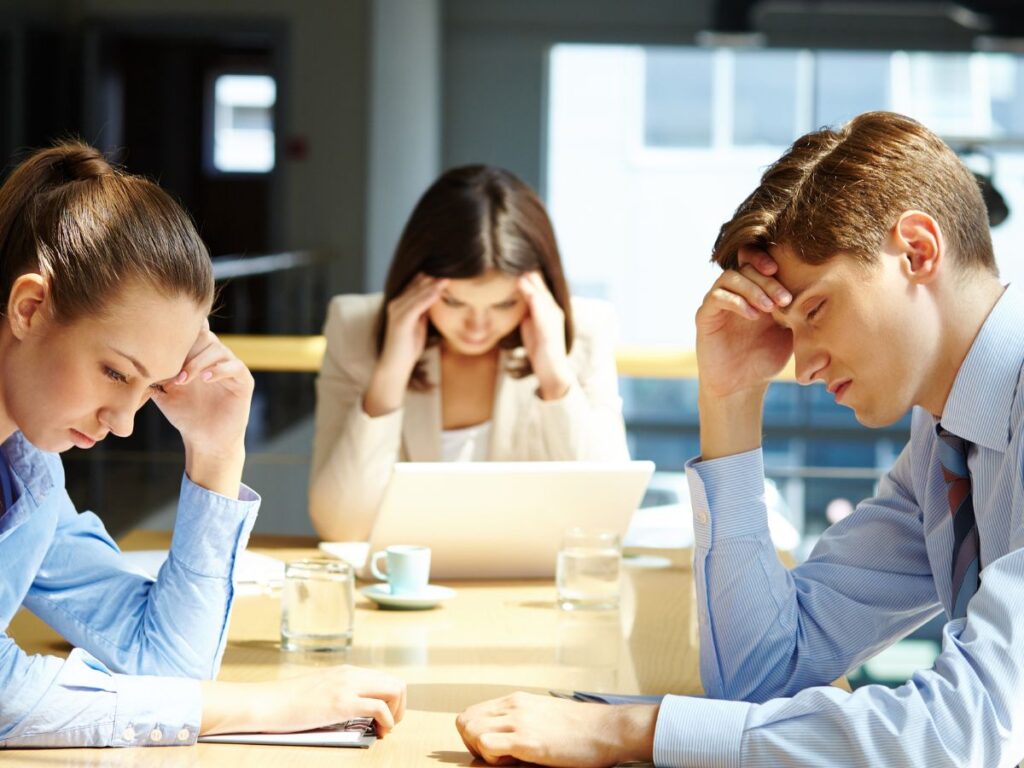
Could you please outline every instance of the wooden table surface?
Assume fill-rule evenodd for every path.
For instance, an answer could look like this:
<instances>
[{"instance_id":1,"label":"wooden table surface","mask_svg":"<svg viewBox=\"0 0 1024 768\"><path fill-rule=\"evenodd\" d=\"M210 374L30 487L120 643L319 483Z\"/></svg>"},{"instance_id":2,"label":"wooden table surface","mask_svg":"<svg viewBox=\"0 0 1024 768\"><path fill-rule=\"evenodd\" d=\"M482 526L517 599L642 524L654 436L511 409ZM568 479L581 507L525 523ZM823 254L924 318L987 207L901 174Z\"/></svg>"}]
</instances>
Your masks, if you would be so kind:
<instances>
[{"instance_id":1,"label":"wooden table surface","mask_svg":"<svg viewBox=\"0 0 1024 768\"><path fill-rule=\"evenodd\" d=\"M280 595L266 594L236 597L220 679L240 681L266 680L299 674L332 663L347 663L383 669L408 681L408 712L399 727L368 750L329 748L199 744L193 747L51 750L8 750L0 753L2 765L49 766L319 766L354 765L367 766L474 765L454 726L455 714L474 703L517 690L540 692L556 689L635 693L699 693L697 629L689 551L648 553L671 557L672 564L624 560L621 609L610 612L567 612L557 609L552 582L447 582L458 591L455 599L429 611L383 611L357 593L354 644L348 652L327 657L287 653L279 649ZM66 655L70 647L41 622L22 610L8 630L27 652ZM249 549L286 560L316 555L312 539L255 536ZM168 533L137 531L120 541L124 550L168 547Z\"/></svg>"}]
</instances>

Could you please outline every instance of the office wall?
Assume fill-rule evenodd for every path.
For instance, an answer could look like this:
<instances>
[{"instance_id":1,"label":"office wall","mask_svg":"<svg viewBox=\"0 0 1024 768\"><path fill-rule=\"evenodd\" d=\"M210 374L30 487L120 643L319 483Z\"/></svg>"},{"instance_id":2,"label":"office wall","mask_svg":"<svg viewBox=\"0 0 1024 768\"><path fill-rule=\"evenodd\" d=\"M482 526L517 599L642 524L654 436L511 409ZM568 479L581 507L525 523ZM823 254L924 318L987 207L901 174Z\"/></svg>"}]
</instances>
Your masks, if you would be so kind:
<instances>
[{"instance_id":1,"label":"office wall","mask_svg":"<svg viewBox=\"0 0 1024 768\"><path fill-rule=\"evenodd\" d=\"M559 0L555 3L544 0L445 0L443 8L443 118L442 163L444 167L474 162L496 163L511 170L544 193L543 171L545 150L546 78L547 53L553 44L564 42L676 44L693 42L695 34L711 26L711 0L680 2L673 0Z\"/></svg>"},{"instance_id":2,"label":"office wall","mask_svg":"<svg viewBox=\"0 0 1024 768\"><path fill-rule=\"evenodd\" d=\"M438 0L374 0L371 16L371 40L369 162L367 186L366 291L381 290L392 254L405 221L421 193L438 174L440 167L440 112L441 72L440 5Z\"/></svg>"}]
</instances>

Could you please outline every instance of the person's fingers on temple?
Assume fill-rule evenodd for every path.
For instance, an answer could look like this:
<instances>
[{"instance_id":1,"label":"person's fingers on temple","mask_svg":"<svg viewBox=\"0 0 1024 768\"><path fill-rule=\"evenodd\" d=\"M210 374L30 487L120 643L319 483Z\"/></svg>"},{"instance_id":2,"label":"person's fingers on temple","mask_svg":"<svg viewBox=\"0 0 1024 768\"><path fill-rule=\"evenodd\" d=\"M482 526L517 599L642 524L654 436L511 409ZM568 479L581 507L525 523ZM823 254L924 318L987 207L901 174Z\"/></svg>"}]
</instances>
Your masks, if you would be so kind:
<instances>
[{"instance_id":1,"label":"person's fingers on temple","mask_svg":"<svg viewBox=\"0 0 1024 768\"><path fill-rule=\"evenodd\" d=\"M531 273L532 279L536 292L547 299L551 304L555 304L554 296L546 283L542 274L538 271Z\"/></svg>"},{"instance_id":2,"label":"person's fingers on temple","mask_svg":"<svg viewBox=\"0 0 1024 768\"><path fill-rule=\"evenodd\" d=\"M745 277L758 285L771 299L775 304L781 307L787 306L792 300L792 296L788 289L779 281L774 276L766 276L762 274L755 268L751 265L746 265L741 267L740 271Z\"/></svg>"},{"instance_id":3,"label":"person's fingers on temple","mask_svg":"<svg viewBox=\"0 0 1024 768\"><path fill-rule=\"evenodd\" d=\"M751 306L747 300L733 292L723 289L714 289L707 297L705 303L701 308L701 312L714 312L718 310L726 310L750 320L756 320L762 317L762 312Z\"/></svg>"},{"instance_id":4,"label":"person's fingers on temple","mask_svg":"<svg viewBox=\"0 0 1024 768\"><path fill-rule=\"evenodd\" d=\"M437 300L448 281L447 279L437 279L428 277L423 283L399 297L405 299L402 305L403 309L416 312L424 311Z\"/></svg>"},{"instance_id":5,"label":"person's fingers on temple","mask_svg":"<svg viewBox=\"0 0 1024 768\"><path fill-rule=\"evenodd\" d=\"M716 284L716 288L723 288L743 298L752 307L762 312L770 312L777 306L772 298L758 283L751 279L746 273L733 270L729 270L722 274ZM750 269L748 266L743 269Z\"/></svg>"},{"instance_id":6,"label":"person's fingers on temple","mask_svg":"<svg viewBox=\"0 0 1024 768\"><path fill-rule=\"evenodd\" d=\"M186 381L191 381L202 377L203 372L220 362L226 361L233 358L228 349L215 340L184 363L183 370L187 375Z\"/></svg>"},{"instance_id":7,"label":"person's fingers on temple","mask_svg":"<svg viewBox=\"0 0 1024 768\"><path fill-rule=\"evenodd\" d=\"M242 383L248 380L248 370L244 363L236 358L219 361L199 372L198 376L199 380L208 383L221 382L227 385L237 382Z\"/></svg>"},{"instance_id":8,"label":"person's fingers on temple","mask_svg":"<svg viewBox=\"0 0 1024 768\"><path fill-rule=\"evenodd\" d=\"M531 304L536 294L536 288L529 278L529 272L520 276L517 282L518 289L528 304Z\"/></svg>"},{"instance_id":9,"label":"person's fingers on temple","mask_svg":"<svg viewBox=\"0 0 1024 768\"><path fill-rule=\"evenodd\" d=\"M740 267L749 264L753 266L763 275L768 276L775 274L778 269L778 265L774 258L764 249L758 246L742 246L738 252L737 256Z\"/></svg>"}]
</instances>

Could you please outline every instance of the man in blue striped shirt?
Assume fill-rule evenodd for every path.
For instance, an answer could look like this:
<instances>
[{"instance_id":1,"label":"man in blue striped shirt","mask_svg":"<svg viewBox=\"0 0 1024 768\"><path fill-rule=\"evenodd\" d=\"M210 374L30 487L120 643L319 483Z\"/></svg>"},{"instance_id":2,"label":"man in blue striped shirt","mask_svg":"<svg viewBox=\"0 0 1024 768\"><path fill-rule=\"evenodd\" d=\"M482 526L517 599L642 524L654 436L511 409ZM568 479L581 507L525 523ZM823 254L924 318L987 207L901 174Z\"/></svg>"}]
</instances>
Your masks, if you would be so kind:
<instances>
[{"instance_id":1,"label":"man in blue striped shirt","mask_svg":"<svg viewBox=\"0 0 1024 768\"><path fill-rule=\"evenodd\" d=\"M824 129L800 138L773 166L720 232L713 257L724 269L697 314L702 456L687 465L694 509L695 558L702 678L708 699L667 695L658 706L613 708L517 696L476 706L462 715L458 724L470 749L492 762L507 754L551 765L609 765L624 759L651 759L663 766L820 766L824 765L1011 766L1024 755L1024 295L999 281L982 198L972 174L943 142L914 120L888 113L867 113L835 131ZM914 406L911 439L873 498L825 533L807 562L789 572L777 561L767 529L761 448L762 410L768 383L794 354L800 383L820 381L867 426L889 425ZM872 685L850 693L827 685L939 613L946 615L942 652L932 667L895 689Z\"/></svg>"}]
</instances>

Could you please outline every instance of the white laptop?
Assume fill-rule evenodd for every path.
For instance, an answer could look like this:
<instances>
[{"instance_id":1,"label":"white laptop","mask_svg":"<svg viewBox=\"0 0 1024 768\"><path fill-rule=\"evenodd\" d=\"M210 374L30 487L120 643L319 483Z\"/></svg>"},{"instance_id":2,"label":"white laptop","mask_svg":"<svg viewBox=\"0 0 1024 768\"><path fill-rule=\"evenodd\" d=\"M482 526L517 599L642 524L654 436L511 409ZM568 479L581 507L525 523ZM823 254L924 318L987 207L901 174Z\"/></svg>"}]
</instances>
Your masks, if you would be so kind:
<instances>
[{"instance_id":1,"label":"white laptop","mask_svg":"<svg viewBox=\"0 0 1024 768\"><path fill-rule=\"evenodd\" d=\"M422 462L397 463L379 509L368 547L335 542L321 543L321 548L354 564L362 576L368 576L364 557L394 544L425 545L432 549L431 579L553 578L562 531L576 526L625 533L655 468L652 461L605 463L579 462Z\"/></svg>"}]
</instances>

